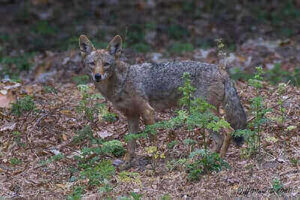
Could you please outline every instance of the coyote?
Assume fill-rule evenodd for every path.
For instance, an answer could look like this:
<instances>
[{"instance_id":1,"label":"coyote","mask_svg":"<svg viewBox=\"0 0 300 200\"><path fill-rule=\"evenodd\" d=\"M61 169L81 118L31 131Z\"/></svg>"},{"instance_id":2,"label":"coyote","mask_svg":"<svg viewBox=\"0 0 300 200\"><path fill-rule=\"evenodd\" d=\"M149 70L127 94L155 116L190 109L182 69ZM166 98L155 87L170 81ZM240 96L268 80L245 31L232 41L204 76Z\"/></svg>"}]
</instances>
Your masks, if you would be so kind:
<instances>
[{"instance_id":1,"label":"coyote","mask_svg":"<svg viewBox=\"0 0 300 200\"><path fill-rule=\"evenodd\" d=\"M89 70L95 86L106 99L112 102L113 106L124 114L128 120L128 129L129 133L139 133L139 121L141 117L146 125L155 124L154 115L154 109L159 111L176 105L182 95L177 88L183 85L183 73L187 71L190 75L192 84L196 89L195 96L204 98L209 103L216 107L216 114L219 114L219 107L222 105L225 111L225 118L230 124L233 129L245 129L247 121L246 115L242 106L236 90L226 71L216 65L192 61L182 61L168 62L159 64L147 63L131 65L121 60L122 46L122 39L118 34L110 41L106 49L96 49L85 35L81 35L79 39L79 44L83 63ZM229 131L226 132L223 137L216 133L211 134L216 141L215 151L220 151L221 156L225 155L231 139ZM124 160L129 161L134 158L136 141L129 141L127 145L128 153ZM239 137L233 137L233 140L238 144L242 143L243 138Z\"/></svg>"}]
</instances>

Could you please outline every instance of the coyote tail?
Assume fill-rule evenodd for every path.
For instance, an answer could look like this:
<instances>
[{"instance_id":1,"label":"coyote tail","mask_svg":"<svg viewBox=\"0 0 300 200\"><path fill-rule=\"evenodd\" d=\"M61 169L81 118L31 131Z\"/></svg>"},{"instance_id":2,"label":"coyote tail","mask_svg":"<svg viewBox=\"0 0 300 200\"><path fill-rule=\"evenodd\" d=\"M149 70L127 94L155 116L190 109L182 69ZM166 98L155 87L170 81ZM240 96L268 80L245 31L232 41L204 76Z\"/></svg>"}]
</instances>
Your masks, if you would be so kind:
<instances>
[{"instance_id":1,"label":"coyote tail","mask_svg":"<svg viewBox=\"0 0 300 200\"><path fill-rule=\"evenodd\" d=\"M233 83L229 78L225 82L225 95L224 104L225 116L226 120L230 123L231 127L235 130L241 129L245 129L247 125L247 119L246 114L243 108L236 90ZM243 136L233 136L234 141L238 146L242 145L244 140Z\"/></svg>"}]
</instances>

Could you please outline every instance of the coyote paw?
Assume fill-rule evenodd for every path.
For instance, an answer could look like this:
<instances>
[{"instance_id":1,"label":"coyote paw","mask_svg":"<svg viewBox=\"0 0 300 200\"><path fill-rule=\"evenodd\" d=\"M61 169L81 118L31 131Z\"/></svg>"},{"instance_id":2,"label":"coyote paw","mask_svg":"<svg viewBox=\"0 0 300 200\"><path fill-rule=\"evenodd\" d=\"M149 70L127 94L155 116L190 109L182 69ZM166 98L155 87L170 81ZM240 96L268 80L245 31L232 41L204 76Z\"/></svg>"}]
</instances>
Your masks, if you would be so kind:
<instances>
[{"instance_id":1,"label":"coyote paw","mask_svg":"<svg viewBox=\"0 0 300 200\"><path fill-rule=\"evenodd\" d=\"M134 162L133 163L134 157L135 156L129 153L126 153L124 157L124 162L119 165L120 166L119 169L122 170L127 170L132 167Z\"/></svg>"},{"instance_id":2,"label":"coyote paw","mask_svg":"<svg viewBox=\"0 0 300 200\"><path fill-rule=\"evenodd\" d=\"M122 171L130 169L133 165L133 162L131 161L126 161L121 165L120 165L119 169Z\"/></svg>"}]
</instances>

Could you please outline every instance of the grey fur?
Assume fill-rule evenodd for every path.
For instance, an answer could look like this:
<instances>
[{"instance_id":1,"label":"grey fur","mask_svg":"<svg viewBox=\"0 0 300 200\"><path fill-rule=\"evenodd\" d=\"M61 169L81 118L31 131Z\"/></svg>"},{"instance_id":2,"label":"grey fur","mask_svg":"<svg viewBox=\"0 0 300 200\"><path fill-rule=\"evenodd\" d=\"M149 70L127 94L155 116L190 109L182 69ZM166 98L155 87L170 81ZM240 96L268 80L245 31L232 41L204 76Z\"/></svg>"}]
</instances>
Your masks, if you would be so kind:
<instances>
[{"instance_id":1,"label":"grey fur","mask_svg":"<svg viewBox=\"0 0 300 200\"><path fill-rule=\"evenodd\" d=\"M117 69L111 77L111 85L106 88L101 83L95 83L100 92L110 100L115 106L126 114L131 110L130 113L134 112L139 113L138 105L136 105L136 99L142 98L150 104L155 110L161 110L169 108L176 105L181 95L178 91L178 87L183 86L183 81L182 77L184 72L189 72L192 80L192 84L196 89L195 96L204 98L211 104L217 107L223 105L226 112L226 118L234 129L241 129L246 127L246 115L238 97L235 87L227 74L219 70L217 65L191 61L184 61L182 62L171 62L158 64L146 63L138 65L128 65L123 63L125 70L120 74ZM120 103L126 100L126 103Z\"/></svg>"}]
</instances>

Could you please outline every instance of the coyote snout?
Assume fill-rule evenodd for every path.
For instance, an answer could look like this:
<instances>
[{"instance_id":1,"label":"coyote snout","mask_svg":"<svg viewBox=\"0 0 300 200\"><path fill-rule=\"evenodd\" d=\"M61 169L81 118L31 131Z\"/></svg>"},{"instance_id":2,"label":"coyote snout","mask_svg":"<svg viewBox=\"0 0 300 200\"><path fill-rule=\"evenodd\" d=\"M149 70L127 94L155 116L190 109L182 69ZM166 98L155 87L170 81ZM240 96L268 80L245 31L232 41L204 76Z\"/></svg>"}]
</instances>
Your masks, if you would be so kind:
<instances>
[{"instance_id":1,"label":"coyote snout","mask_svg":"<svg viewBox=\"0 0 300 200\"><path fill-rule=\"evenodd\" d=\"M122 39L118 35L113 38L106 49L95 49L86 36L81 35L79 41L82 57L85 64L91 72L96 87L106 99L112 102L114 106L126 116L128 120L128 127L129 133L139 133L139 121L141 117L147 125L155 123L154 116L154 109L160 110L168 108L175 105L182 96L182 93L177 90L183 85L183 81L182 77L184 72L188 72L191 76L191 84L196 88L195 97L202 97L209 103L215 107L217 112L220 106L224 107L226 120L230 123L231 127L236 130L245 128L247 123L246 115L242 106L235 88L227 73L216 65L192 61L174 62L170 62L158 64L146 63L134 65L130 65L120 60L120 56L122 47ZM229 133L225 133L225 135L221 141L222 148L215 149L221 152L221 156L224 156L230 141L231 137ZM125 157L130 161L133 158L136 144L134 140L127 143L129 156ZM237 142L241 142L243 138L232 138ZM214 138L220 138L218 135Z\"/></svg>"},{"instance_id":2,"label":"coyote snout","mask_svg":"<svg viewBox=\"0 0 300 200\"><path fill-rule=\"evenodd\" d=\"M101 78L101 75L98 73L96 73L94 77L96 82L100 82Z\"/></svg>"}]
</instances>

